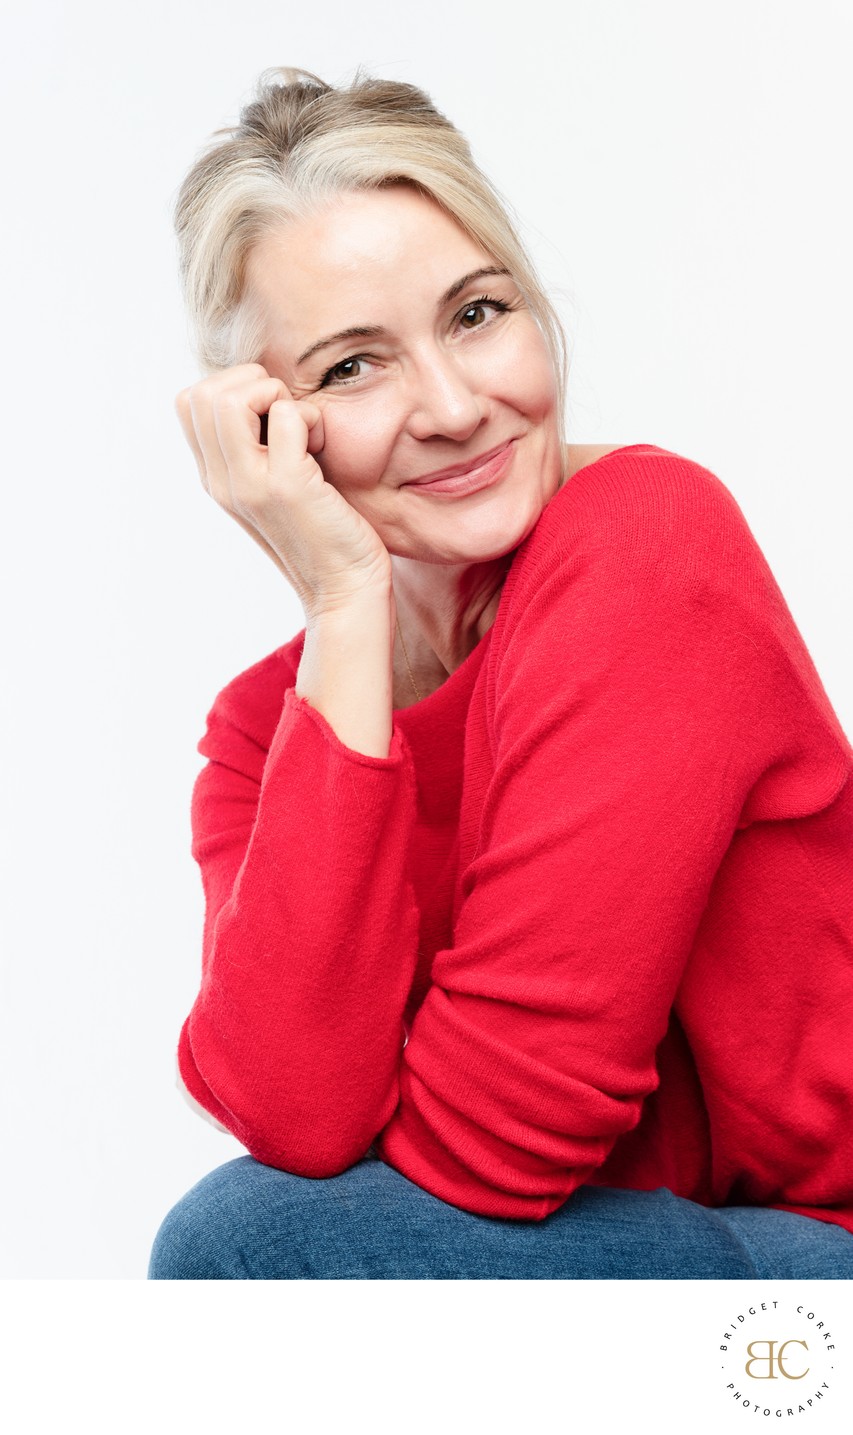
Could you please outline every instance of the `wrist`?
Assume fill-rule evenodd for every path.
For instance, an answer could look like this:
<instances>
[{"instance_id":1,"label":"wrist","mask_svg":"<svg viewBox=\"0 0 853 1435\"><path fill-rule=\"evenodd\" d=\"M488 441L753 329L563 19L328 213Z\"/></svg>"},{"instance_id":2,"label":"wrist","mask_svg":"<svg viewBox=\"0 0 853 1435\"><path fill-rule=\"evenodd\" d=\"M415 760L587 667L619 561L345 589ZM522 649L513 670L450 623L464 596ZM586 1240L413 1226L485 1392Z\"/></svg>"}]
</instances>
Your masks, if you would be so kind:
<instances>
[{"instance_id":1,"label":"wrist","mask_svg":"<svg viewBox=\"0 0 853 1435\"><path fill-rule=\"evenodd\" d=\"M305 608L306 631L311 631L321 626L344 626L355 619L364 620L365 615L375 615L387 612L390 623L393 588L390 579L385 583L373 583L347 593L319 598Z\"/></svg>"}]
</instances>

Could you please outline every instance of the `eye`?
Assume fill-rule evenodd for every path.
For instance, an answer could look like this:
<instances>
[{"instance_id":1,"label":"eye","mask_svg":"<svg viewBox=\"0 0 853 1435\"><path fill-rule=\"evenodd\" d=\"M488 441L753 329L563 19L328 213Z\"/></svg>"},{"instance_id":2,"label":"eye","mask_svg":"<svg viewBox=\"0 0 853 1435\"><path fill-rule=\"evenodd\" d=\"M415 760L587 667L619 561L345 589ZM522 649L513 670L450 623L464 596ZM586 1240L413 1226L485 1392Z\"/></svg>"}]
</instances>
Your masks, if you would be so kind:
<instances>
[{"instance_id":1,"label":"eye","mask_svg":"<svg viewBox=\"0 0 853 1435\"><path fill-rule=\"evenodd\" d=\"M338 362L323 374L318 387L342 387L355 382L362 377L360 370L354 373L349 371L353 365L362 366L367 360L365 355L352 355ZM461 322L466 317L488 308L496 309L498 315L514 310L520 306L516 303L502 301L483 294L467 304L457 315L457 320ZM487 327L493 320L466 326L469 330Z\"/></svg>"},{"instance_id":2,"label":"eye","mask_svg":"<svg viewBox=\"0 0 853 1435\"><path fill-rule=\"evenodd\" d=\"M338 386L346 384L361 376L358 372L354 374L346 372L350 366L364 364L364 356L351 356L340 361L326 371L321 380L319 387L327 386L333 382Z\"/></svg>"},{"instance_id":3,"label":"eye","mask_svg":"<svg viewBox=\"0 0 853 1435\"><path fill-rule=\"evenodd\" d=\"M464 319L471 314L489 307L494 308L500 312L507 312L512 306L502 301L484 295L469 303L459 315L460 321ZM477 324L469 327L484 327L484 324Z\"/></svg>"}]
</instances>

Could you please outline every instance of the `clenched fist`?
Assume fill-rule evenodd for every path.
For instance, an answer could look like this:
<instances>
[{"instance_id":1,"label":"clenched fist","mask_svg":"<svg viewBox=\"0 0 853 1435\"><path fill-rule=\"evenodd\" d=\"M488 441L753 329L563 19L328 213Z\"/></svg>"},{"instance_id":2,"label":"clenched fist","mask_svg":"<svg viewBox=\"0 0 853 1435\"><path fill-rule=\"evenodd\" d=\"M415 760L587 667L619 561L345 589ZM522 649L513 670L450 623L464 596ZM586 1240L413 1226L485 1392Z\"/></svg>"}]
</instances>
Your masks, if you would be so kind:
<instances>
[{"instance_id":1,"label":"clenched fist","mask_svg":"<svg viewBox=\"0 0 853 1435\"><path fill-rule=\"evenodd\" d=\"M313 455L321 451L324 441L322 411L311 400L294 400L284 383L259 364L245 364L221 370L180 391L174 403L184 433L196 459L204 488L269 555L299 596L308 621L340 609L367 592L392 592L390 555L375 530L325 478ZM263 444L262 421L265 414L267 434Z\"/></svg>"}]
</instances>

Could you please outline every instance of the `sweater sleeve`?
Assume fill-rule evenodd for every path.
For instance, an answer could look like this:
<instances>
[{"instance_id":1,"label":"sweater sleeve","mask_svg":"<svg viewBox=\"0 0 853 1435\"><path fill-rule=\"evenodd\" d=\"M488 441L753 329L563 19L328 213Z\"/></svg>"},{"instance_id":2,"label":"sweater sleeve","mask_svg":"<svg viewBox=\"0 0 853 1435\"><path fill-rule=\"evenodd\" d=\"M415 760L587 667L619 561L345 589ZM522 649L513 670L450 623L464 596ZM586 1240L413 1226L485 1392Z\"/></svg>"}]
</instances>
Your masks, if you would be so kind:
<instances>
[{"instance_id":1,"label":"sweater sleeve","mask_svg":"<svg viewBox=\"0 0 853 1435\"><path fill-rule=\"evenodd\" d=\"M577 494L561 493L543 516L543 542L531 550L493 634L489 679L493 758L475 853L463 872L452 946L435 954L430 988L414 1019L401 1065L399 1106L375 1145L380 1157L445 1201L484 1216L541 1220L560 1206L604 1162L618 1138L638 1124L645 1099L658 1085L655 1058L715 875L737 829L753 821L798 816L829 804L851 768L851 752L790 613L734 499L716 477L683 459L643 466L641 482L603 464L579 477Z\"/></svg>"},{"instance_id":2,"label":"sweater sleeve","mask_svg":"<svg viewBox=\"0 0 853 1435\"><path fill-rule=\"evenodd\" d=\"M398 1058L404 1043L403 1013L416 965L419 916L407 863L416 802L413 762L405 737L395 726L387 759L361 754L345 746L322 716L287 686L268 753L244 720L249 686L237 679L216 698L198 749L209 759L195 780L191 804L194 857L200 866L205 896L201 989L181 1030L177 1053L180 1075L191 1096L263 1163L313 1178L336 1174L361 1158L398 1103Z\"/></svg>"}]
</instances>

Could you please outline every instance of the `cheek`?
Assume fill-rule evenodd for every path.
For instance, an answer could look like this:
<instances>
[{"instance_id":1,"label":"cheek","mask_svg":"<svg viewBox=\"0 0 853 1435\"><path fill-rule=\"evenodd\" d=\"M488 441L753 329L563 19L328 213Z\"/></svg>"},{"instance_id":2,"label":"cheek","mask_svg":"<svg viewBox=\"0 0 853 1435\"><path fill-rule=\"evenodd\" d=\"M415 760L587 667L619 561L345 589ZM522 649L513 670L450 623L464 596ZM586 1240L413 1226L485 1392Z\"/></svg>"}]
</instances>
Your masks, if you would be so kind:
<instances>
[{"instance_id":1,"label":"cheek","mask_svg":"<svg viewBox=\"0 0 853 1435\"><path fill-rule=\"evenodd\" d=\"M323 405L324 447L315 457L325 478L336 487L370 487L384 472L396 432L386 406L379 402L371 402L366 398L340 402L330 401Z\"/></svg>"},{"instance_id":2,"label":"cheek","mask_svg":"<svg viewBox=\"0 0 853 1435\"><path fill-rule=\"evenodd\" d=\"M495 397L534 417L544 417L555 408L557 397L557 387L549 352L537 328L534 333L526 335L523 342L503 347L490 364L487 380L489 390Z\"/></svg>"}]
</instances>

